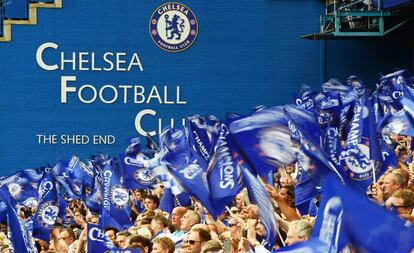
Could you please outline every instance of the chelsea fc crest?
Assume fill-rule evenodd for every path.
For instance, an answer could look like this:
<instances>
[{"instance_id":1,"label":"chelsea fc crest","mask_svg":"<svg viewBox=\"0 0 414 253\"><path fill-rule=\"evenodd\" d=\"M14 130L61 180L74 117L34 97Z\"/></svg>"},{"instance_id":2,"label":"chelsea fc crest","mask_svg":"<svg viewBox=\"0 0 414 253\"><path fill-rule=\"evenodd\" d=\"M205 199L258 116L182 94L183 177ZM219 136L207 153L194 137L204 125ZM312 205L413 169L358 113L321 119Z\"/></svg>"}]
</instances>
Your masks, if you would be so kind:
<instances>
[{"instance_id":1,"label":"chelsea fc crest","mask_svg":"<svg viewBox=\"0 0 414 253\"><path fill-rule=\"evenodd\" d=\"M54 224L55 224L59 211L59 209L55 202L49 201L42 204L38 207L37 216L37 218L40 224L41 224L45 227L51 229Z\"/></svg>"},{"instance_id":2,"label":"chelsea fc crest","mask_svg":"<svg viewBox=\"0 0 414 253\"><path fill-rule=\"evenodd\" d=\"M196 39L198 31L198 23L196 17L191 9L181 3L169 2L158 7L153 13L150 20L149 28L151 37L157 46L162 49L169 52L179 52L188 49Z\"/></svg>"},{"instance_id":3,"label":"chelsea fc crest","mask_svg":"<svg viewBox=\"0 0 414 253\"><path fill-rule=\"evenodd\" d=\"M114 185L111 190L111 201L114 206L119 209L122 209L126 207L129 203L129 194L127 189L121 185L117 184L119 185Z\"/></svg>"},{"instance_id":4,"label":"chelsea fc crest","mask_svg":"<svg viewBox=\"0 0 414 253\"><path fill-rule=\"evenodd\" d=\"M370 152L368 146L360 143L356 147L343 152L341 155L345 163L343 164L345 173L353 179L356 180L365 180L373 176L373 171L376 165L369 158Z\"/></svg>"}]
</instances>

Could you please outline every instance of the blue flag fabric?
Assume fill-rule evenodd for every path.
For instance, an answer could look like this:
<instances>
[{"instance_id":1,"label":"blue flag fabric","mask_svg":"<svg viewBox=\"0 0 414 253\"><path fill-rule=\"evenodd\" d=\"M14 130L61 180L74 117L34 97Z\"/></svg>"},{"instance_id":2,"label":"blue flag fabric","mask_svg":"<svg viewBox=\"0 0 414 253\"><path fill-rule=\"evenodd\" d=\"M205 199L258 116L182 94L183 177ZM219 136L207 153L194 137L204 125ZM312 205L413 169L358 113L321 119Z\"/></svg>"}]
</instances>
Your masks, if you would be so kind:
<instances>
[{"instance_id":1,"label":"blue flag fabric","mask_svg":"<svg viewBox=\"0 0 414 253\"><path fill-rule=\"evenodd\" d=\"M253 168L256 174L262 176L266 176L277 167L287 165L291 163L295 160L295 154L291 147L291 143L289 131L287 127L287 123L282 106L279 106L254 112L249 115L233 119L229 119L230 123L229 128L232 135L243 156Z\"/></svg>"},{"instance_id":2,"label":"blue flag fabric","mask_svg":"<svg viewBox=\"0 0 414 253\"><path fill-rule=\"evenodd\" d=\"M123 169L123 173L125 178L125 187L129 189L138 189L152 187L156 183L156 179L151 173L150 169L143 166L143 165L140 161L139 157L144 155L141 153L137 153L136 155L120 154L120 162Z\"/></svg>"},{"instance_id":3,"label":"blue flag fabric","mask_svg":"<svg viewBox=\"0 0 414 253\"><path fill-rule=\"evenodd\" d=\"M192 205L191 199L189 194L185 192L183 192L177 195L172 194L171 189L166 188L164 192L162 197L158 208L170 214L171 214L174 208L178 206L188 207Z\"/></svg>"},{"instance_id":4,"label":"blue flag fabric","mask_svg":"<svg viewBox=\"0 0 414 253\"><path fill-rule=\"evenodd\" d=\"M317 94L316 92L312 90L312 88L304 84L303 83L300 87L300 95L296 93L293 93L294 103L295 103L297 108L303 109L307 110L312 111L316 110L315 98Z\"/></svg>"},{"instance_id":5,"label":"blue flag fabric","mask_svg":"<svg viewBox=\"0 0 414 253\"><path fill-rule=\"evenodd\" d=\"M405 110L401 110L393 114L391 114L387 115L381 123L380 129L382 133L382 135L386 135L388 136L396 134L401 135L411 136L414 137L414 118L412 118Z\"/></svg>"},{"instance_id":6,"label":"blue flag fabric","mask_svg":"<svg viewBox=\"0 0 414 253\"><path fill-rule=\"evenodd\" d=\"M312 236L318 238L329 246L329 252L339 252L348 242L357 247L364 248L367 252L386 253L391 253L410 252L414 247L414 227L396 216L390 213L385 209L368 200L365 196L354 190L353 188L341 185L336 179L331 177L327 180L327 184L325 185L322 200Z\"/></svg>"},{"instance_id":7,"label":"blue flag fabric","mask_svg":"<svg viewBox=\"0 0 414 253\"><path fill-rule=\"evenodd\" d=\"M39 183L42 179L42 172L32 169L26 169L18 172L8 177L2 178L0 181L0 187L6 185L9 190L11 195L17 202L26 206L30 206L33 202L37 203L38 194L37 196L37 190Z\"/></svg>"},{"instance_id":8,"label":"blue flag fabric","mask_svg":"<svg viewBox=\"0 0 414 253\"><path fill-rule=\"evenodd\" d=\"M108 160L105 165L103 173L102 194L102 200L100 222L103 229L109 226L117 228L119 230L123 230L128 228L131 224L130 217L131 209L131 205L130 198L128 190L124 187L123 182L123 178L120 169L116 163L112 160Z\"/></svg>"},{"instance_id":9,"label":"blue flag fabric","mask_svg":"<svg viewBox=\"0 0 414 253\"><path fill-rule=\"evenodd\" d=\"M290 111L285 110L285 114L288 120L289 129L292 135L295 139L299 139L300 146L303 152L309 159L309 166L307 166L306 171L312 178L317 186L321 186L325 180L327 175L332 172L336 174L342 181L343 179L336 166L332 162L327 155L322 149L318 141L314 136L310 135L306 129L304 124L297 124L296 121L299 117L300 114L296 114L295 120L292 116Z\"/></svg>"},{"instance_id":10,"label":"blue flag fabric","mask_svg":"<svg viewBox=\"0 0 414 253\"><path fill-rule=\"evenodd\" d=\"M52 170L55 175L58 182L64 189L70 198L80 199L82 196L84 186L92 187L93 181L95 175L91 168L84 163L76 156L72 156L70 160L62 159L53 166Z\"/></svg>"},{"instance_id":11,"label":"blue flag fabric","mask_svg":"<svg viewBox=\"0 0 414 253\"><path fill-rule=\"evenodd\" d=\"M365 191L368 185L372 183L374 174L378 177L384 172L381 166L382 160L378 133L375 124L374 113L371 102L367 94L356 101L354 105L354 113L348 129L345 150L341 153L341 157L340 159L343 166L343 172L346 182L354 185L363 191Z\"/></svg>"},{"instance_id":12,"label":"blue flag fabric","mask_svg":"<svg viewBox=\"0 0 414 253\"><path fill-rule=\"evenodd\" d=\"M0 222L3 222L7 217L7 205L5 201L0 201Z\"/></svg>"},{"instance_id":13,"label":"blue flag fabric","mask_svg":"<svg viewBox=\"0 0 414 253\"><path fill-rule=\"evenodd\" d=\"M115 246L105 234L104 229L103 229L96 225L88 223L87 227L88 231L87 236L87 252L102 253L107 253L105 252L114 253L140 253L141 251L137 249L120 249L115 247Z\"/></svg>"},{"instance_id":14,"label":"blue flag fabric","mask_svg":"<svg viewBox=\"0 0 414 253\"><path fill-rule=\"evenodd\" d=\"M68 207L68 203L67 202L62 196L58 195L58 204L59 208L58 217L60 220L63 226L67 227L70 226L70 221L66 216L66 208Z\"/></svg>"},{"instance_id":15,"label":"blue flag fabric","mask_svg":"<svg viewBox=\"0 0 414 253\"><path fill-rule=\"evenodd\" d=\"M96 214L100 213L101 204L102 188L103 172L98 168L93 165L92 162L89 162L88 166L93 173L94 173L94 176L92 185L83 188L82 200L86 207L92 212Z\"/></svg>"},{"instance_id":16,"label":"blue flag fabric","mask_svg":"<svg viewBox=\"0 0 414 253\"><path fill-rule=\"evenodd\" d=\"M128 145L125 151L127 155L136 155L142 152L140 144L141 144L141 142L140 138L136 137L134 138L129 138L128 141Z\"/></svg>"},{"instance_id":17,"label":"blue flag fabric","mask_svg":"<svg viewBox=\"0 0 414 253\"><path fill-rule=\"evenodd\" d=\"M294 188L295 192L295 206L297 207L302 206L301 211L301 215L309 214L309 210L310 202L311 201L316 197L322 193L322 188L315 185L314 181L311 179L307 173L303 172L303 173L297 175L298 180L296 181L298 181Z\"/></svg>"},{"instance_id":18,"label":"blue flag fabric","mask_svg":"<svg viewBox=\"0 0 414 253\"><path fill-rule=\"evenodd\" d=\"M315 238L312 238L312 239L285 247L282 248L277 250L273 251L273 253L302 253L327 253L328 251L327 245L323 243L319 240Z\"/></svg>"},{"instance_id":19,"label":"blue flag fabric","mask_svg":"<svg viewBox=\"0 0 414 253\"><path fill-rule=\"evenodd\" d=\"M259 209L259 217L265 228L266 232L266 239L269 245L273 246L276 242L277 232L278 229L276 220L274 214L274 210L271 201L263 184L260 180L251 173L244 162L244 164L240 164L246 186L248 190L250 199L252 203L258 205Z\"/></svg>"},{"instance_id":20,"label":"blue flag fabric","mask_svg":"<svg viewBox=\"0 0 414 253\"><path fill-rule=\"evenodd\" d=\"M230 206L233 199L240 191L243 187L243 177L241 173L240 167L237 162L237 160L240 155L228 128L226 124L222 123L219 127L220 128L214 151L213 158L210 164L208 179L212 200L216 207L218 213L225 211L225 206Z\"/></svg>"},{"instance_id":21,"label":"blue flag fabric","mask_svg":"<svg viewBox=\"0 0 414 253\"><path fill-rule=\"evenodd\" d=\"M57 187L55 178L53 174L51 173L48 167L44 172L44 176L39 186L38 191L39 201L37 209L33 221L33 236L40 239L45 241L49 241L50 234L53 226L55 223L59 213L59 207Z\"/></svg>"},{"instance_id":22,"label":"blue flag fabric","mask_svg":"<svg viewBox=\"0 0 414 253\"><path fill-rule=\"evenodd\" d=\"M33 247L33 243L29 235L25 226L20 220L18 215L16 211L16 202L10 193L8 188L5 185L0 188L0 197L7 205L7 220L9 240L11 241L10 247L13 248L14 252L25 253L34 253L38 251Z\"/></svg>"},{"instance_id":23,"label":"blue flag fabric","mask_svg":"<svg viewBox=\"0 0 414 253\"><path fill-rule=\"evenodd\" d=\"M205 162L209 163L214 150L213 150L218 134L220 122L218 120L215 116L202 117L199 115L194 115L187 118L186 122L186 126L189 130L189 144L195 151L199 153L201 157L205 160Z\"/></svg>"},{"instance_id":24,"label":"blue flag fabric","mask_svg":"<svg viewBox=\"0 0 414 253\"><path fill-rule=\"evenodd\" d=\"M221 214L212 201L210 191L207 180L207 165L204 159L196 152L190 148L188 140L188 129L184 127L181 129L171 129L173 128L164 129L162 134L160 137L160 145L163 152L165 154L162 159L162 162L167 165L174 177L178 179L181 184L187 189L190 194L194 196L207 208L214 218Z\"/></svg>"},{"instance_id":25,"label":"blue flag fabric","mask_svg":"<svg viewBox=\"0 0 414 253\"><path fill-rule=\"evenodd\" d=\"M404 109L411 117L411 119L414 119L414 100L406 99L408 98L404 98L402 99L401 100L401 104L402 104Z\"/></svg>"}]
</instances>

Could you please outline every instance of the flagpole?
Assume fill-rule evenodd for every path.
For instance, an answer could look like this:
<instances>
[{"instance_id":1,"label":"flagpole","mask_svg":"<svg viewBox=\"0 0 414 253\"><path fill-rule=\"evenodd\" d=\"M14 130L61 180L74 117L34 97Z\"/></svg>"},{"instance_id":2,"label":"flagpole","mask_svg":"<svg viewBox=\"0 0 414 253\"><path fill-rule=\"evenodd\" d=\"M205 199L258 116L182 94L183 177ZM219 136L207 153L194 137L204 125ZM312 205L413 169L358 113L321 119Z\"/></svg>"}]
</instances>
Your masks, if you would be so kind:
<instances>
[{"instance_id":1,"label":"flagpole","mask_svg":"<svg viewBox=\"0 0 414 253\"><path fill-rule=\"evenodd\" d=\"M277 226L277 233L281 242L282 242L283 247L285 247L286 246L282 236L280 232L279 226Z\"/></svg>"},{"instance_id":2,"label":"flagpole","mask_svg":"<svg viewBox=\"0 0 414 253\"><path fill-rule=\"evenodd\" d=\"M375 162L372 163L374 164L372 169L373 177L373 182L375 185L377 180L376 179Z\"/></svg>"}]
</instances>

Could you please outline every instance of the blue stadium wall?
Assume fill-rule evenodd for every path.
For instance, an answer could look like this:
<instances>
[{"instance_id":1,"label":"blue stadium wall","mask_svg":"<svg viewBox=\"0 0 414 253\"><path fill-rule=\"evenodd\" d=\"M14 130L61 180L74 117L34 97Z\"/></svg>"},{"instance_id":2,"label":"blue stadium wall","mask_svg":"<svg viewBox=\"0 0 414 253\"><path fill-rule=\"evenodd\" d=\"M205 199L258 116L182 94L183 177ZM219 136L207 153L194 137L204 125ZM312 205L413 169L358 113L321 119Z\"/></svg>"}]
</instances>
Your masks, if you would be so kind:
<instances>
[{"instance_id":1,"label":"blue stadium wall","mask_svg":"<svg viewBox=\"0 0 414 253\"><path fill-rule=\"evenodd\" d=\"M140 122L142 128L149 131L158 129L159 120L165 127L173 117L177 126L184 117L197 113L203 115L213 114L222 119L228 112L247 113L254 107L260 105L268 106L291 103L291 93L304 83L316 88L329 77L338 77L342 79L358 70L361 76L374 80L378 71L390 71L395 67L412 65L412 46L404 40L397 48L396 37L367 41L332 41L326 42L302 40L300 36L317 31L319 27L319 16L323 11L323 1L295 0L251 1L179 1L192 9L198 20L199 30L197 38L191 48L179 53L169 53L158 48L150 37L148 26L152 12L166 1L144 1L126 0L121 2L113 0L95 1L63 0L63 9L38 9L37 26L12 25L12 42L0 44L0 71L1 75L0 108L2 116L0 122L0 175L8 175L17 170L53 164L58 158L75 154L86 160L92 153L103 152L116 156L126 148L125 138L138 135L135 119L142 110L152 110L157 115L145 115ZM153 100L147 104L122 103L121 99L111 105L98 102L89 104L81 103L74 93L69 93L67 103L61 103L61 76L76 76L77 81L69 84L77 88L88 83L98 88L107 84L116 85L127 84L144 86L147 90L156 85L161 92L166 85L169 89L170 100L177 99L176 87L180 85L180 99L187 104L160 104ZM46 42L52 42L60 47L56 50L48 48L42 56L47 63L59 62L59 53L84 52L100 54L107 52L125 52L130 56L137 52L145 71L134 69L130 71L74 71L70 69L50 71L41 68L36 59L36 50ZM59 138L66 135L84 135L89 137L89 142L84 144L63 144ZM91 139L94 135L113 136L117 139L113 144L94 144ZM38 135L57 135L57 143L39 143ZM395 45L398 54L386 45ZM397 33L401 41L407 34ZM392 56L393 61L389 62L385 56ZM355 55L349 54L345 50L355 51ZM378 40L382 46L377 45Z\"/></svg>"},{"instance_id":2,"label":"blue stadium wall","mask_svg":"<svg viewBox=\"0 0 414 253\"><path fill-rule=\"evenodd\" d=\"M325 72L325 79L337 78L344 82L348 76L354 74L360 76L370 88L374 88L378 80L380 73L385 74L390 73L396 70L406 69L413 73L414 51L414 22L411 22L383 37L370 37L354 39L346 39L330 40L326 41L325 50L325 62L323 71Z\"/></svg>"}]
</instances>

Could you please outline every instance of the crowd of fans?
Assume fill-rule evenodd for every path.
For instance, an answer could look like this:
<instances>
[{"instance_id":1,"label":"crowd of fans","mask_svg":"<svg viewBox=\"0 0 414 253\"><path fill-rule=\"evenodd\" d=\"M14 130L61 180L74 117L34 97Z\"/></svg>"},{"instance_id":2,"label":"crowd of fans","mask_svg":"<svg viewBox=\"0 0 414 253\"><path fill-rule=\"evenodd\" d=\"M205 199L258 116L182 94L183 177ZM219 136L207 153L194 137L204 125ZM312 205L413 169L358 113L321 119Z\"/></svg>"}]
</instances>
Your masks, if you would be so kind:
<instances>
[{"instance_id":1,"label":"crowd of fans","mask_svg":"<svg viewBox=\"0 0 414 253\"><path fill-rule=\"evenodd\" d=\"M135 222L128 230L120 231L112 227L105 227L105 235L119 248L134 248L146 253L167 253L178 252L182 253L217 252L270 252L275 249L307 240L311 234L316 214L301 216L295 206L294 188L296 183L297 170L294 163L278 170L274 175L274 185L266 184L266 189L273 202L274 214L278 222L279 230L277 244L270 246L266 239L266 231L258 215L258 206L250 203L247 191L243 190L235 198L232 205L216 221L197 200L193 199L192 206L186 207L178 206L169 214L157 208L164 189L160 183L155 189L142 189L131 191L132 209L131 220ZM390 168L373 184L367 190L367 197L381 206L397 213L401 218L414 223L413 209L414 205L414 157L411 148L411 138L403 136L392 136L396 144L395 150L399 160L398 168ZM72 200L66 210L70 226L62 226L59 222L54 226L49 241L36 240L36 246L39 253L56 252L82 253L87 251L87 223L97 224L99 217L91 213L80 200ZM1 224L0 231L0 252L9 252L9 241L7 235L7 224ZM35 210L23 207L20 211L20 219L25 220L32 216ZM316 201L321 201L317 196Z\"/></svg>"}]
</instances>

